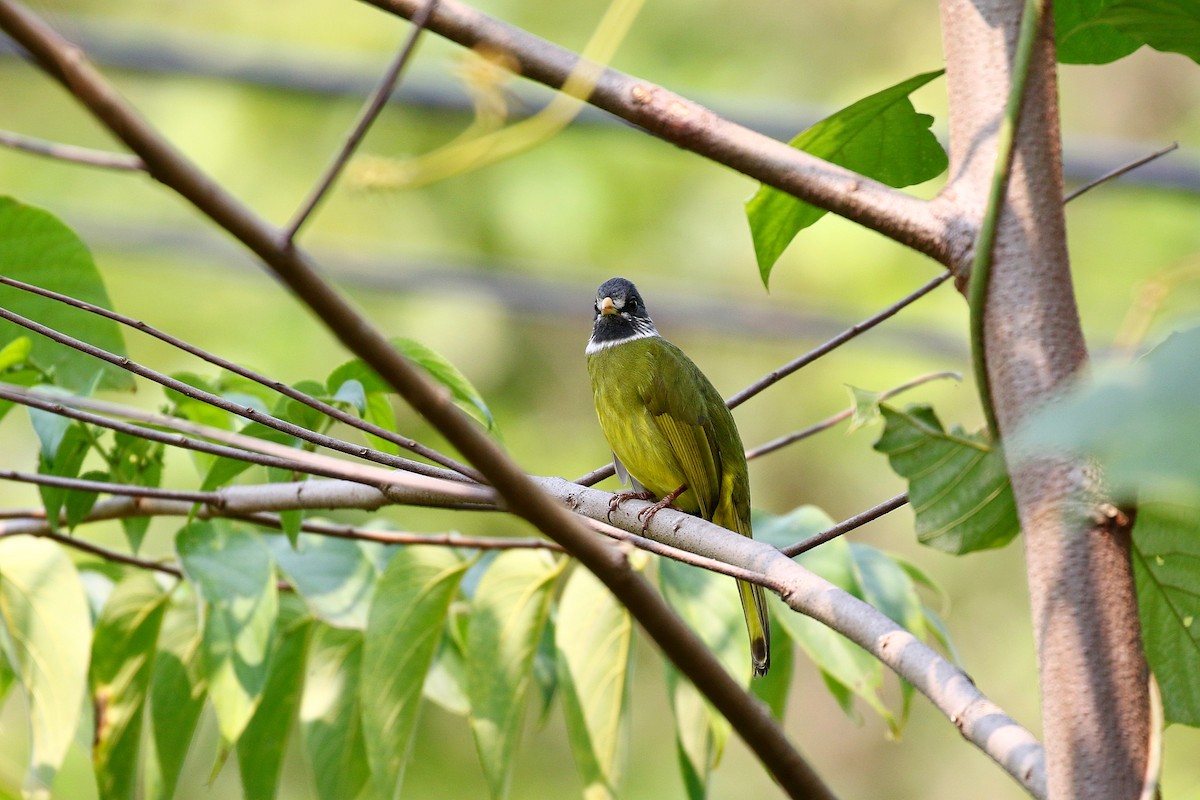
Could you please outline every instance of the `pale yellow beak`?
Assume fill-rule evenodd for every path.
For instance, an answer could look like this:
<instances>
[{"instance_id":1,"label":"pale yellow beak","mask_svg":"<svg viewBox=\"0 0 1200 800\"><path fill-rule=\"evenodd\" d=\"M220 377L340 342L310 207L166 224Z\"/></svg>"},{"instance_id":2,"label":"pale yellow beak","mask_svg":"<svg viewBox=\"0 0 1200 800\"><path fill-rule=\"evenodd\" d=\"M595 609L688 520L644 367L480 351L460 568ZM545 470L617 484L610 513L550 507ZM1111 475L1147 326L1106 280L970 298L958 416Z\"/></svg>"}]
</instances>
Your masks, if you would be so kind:
<instances>
[{"instance_id":1,"label":"pale yellow beak","mask_svg":"<svg viewBox=\"0 0 1200 800\"><path fill-rule=\"evenodd\" d=\"M604 297L600 304L600 313L603 315L614 315L619 313L610 297Z\"/></svg>"}]
</instances>

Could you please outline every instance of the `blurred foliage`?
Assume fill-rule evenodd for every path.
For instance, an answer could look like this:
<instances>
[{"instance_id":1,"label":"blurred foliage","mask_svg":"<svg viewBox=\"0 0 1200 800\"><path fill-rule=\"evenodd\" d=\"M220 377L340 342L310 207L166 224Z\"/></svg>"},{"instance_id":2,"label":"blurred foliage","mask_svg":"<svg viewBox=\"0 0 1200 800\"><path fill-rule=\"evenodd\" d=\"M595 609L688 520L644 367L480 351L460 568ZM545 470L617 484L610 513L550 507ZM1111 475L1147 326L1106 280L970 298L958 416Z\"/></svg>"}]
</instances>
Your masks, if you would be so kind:
<instances>
[{"instance_id":1,"label":"blurred foliage","mask_svg":"<svg viewBox=\"0 0 1200 800\"><path fill-rule=\"evenodd\" d=\"M386 194L343 185L322 208L301 238L382 327L438 351L479 389L518 461L538 473L577 475L603 462L607 453L593 418L582 358L594 285L623 273L660 297L658 324L728 394L911 289L927 276L927 261L833 217L805 232L778 260L768 297L760 288L740 203L756 189L752 182L616 126L575 126L531 153L415 192ZM90 246L117 308L286 382L327 375L347 357L295 302L151 181L0 152L0 186L67 219ZM939 32L933 4L770 3L757 8L716 0L700 9L677 2L650 3L615 57L616 66L707 102L783 113L801 102L838 109L895 81L940 66ZM286 220L346 130L361 100L120 69L106 69L152 122L231 190L271 219ZM216 61L236 61L250 53L299 51L316 62L380 70L406 26L358 3L299 0L284 14L271 4L124 0L97 6L84 0L38 3L69 36L96 24L135 50L163 42L205 47ZM882 719L848 722L810 663L797 665L786 728L838 792L873 797L884 784L894 796L959 797L965 784L990 797L1020 796L1012 781L965 747L951 725L918 701L901 742L885 741ZM1200 250L1195 197L1114 185L1069 206L1071 245L1085 330L1100 349L1116 339L1136 290ZM920 564L955 599L949 624L970 674L987 694L1028 726L1037 720L1036 677L1019 553L1011 547L961 561L915 546L909 512L900 512L855 535ZM965 369L965 306L945 288L886 326L802 371L738 414L743 437L751 445L818 420L844 404L844 383L880 390L932 369ZM326 727L370 715L336 678L380 659L358 629L331 627L336 593L306 607L323 620L296 627L281 597L271 652L245 641L242 656L264 656L263 696L289 697L301 676L274 673L269 653L307 648L299 733L280 757L279 796L309 798L341 792L304 762L345 757ZM1063 68L1061 87L1067 136L1140 136L1181 140L1186 151L1200 141L1200 82L1190 61L1143 50L1108 67ZM164 612L149 708L159 780L183 797L238 796L238 770L228 766L207 783L221 750L213 715L200 709L208 681L194 644L198 599L183 593ZM779 513L812 501L840 518L901 488L866 431L846 437L830 432L751 464L756 506ZM670 744L674 728L659 672L641 669L628 678L631 745L621 785L629 798L683 795ZM485 796L469 725L439 705L424 703L403 785L411 796ZM114 146L61 92L25 64L0 58L0 128L96 147ZM581 789L571 761L578 730L554 715L541 728L526 725L511 779L515 794L574 797ZM393 105L367 139L367 152L396 157L424 153L456 136L467 120L451 112ZM493 0L480 8L572 48L583 47L605 5ZM20 785L29 757L27 690L11 692L0 719L0 792ZM500 534L525 530L511 519L404 508L378 515L403 529ZM734 738L710 784L712 796L773 795L777 791ZM1167 731L1166 793L1194 797L1198 767L1174 755L1196 749L1196 733L1175 726ZM1162 298L1147 332L1156 338L1200 309L1200 282L1191 281ZM970 387L923 386L923 398L970 431L980 423ZM54 788L58 797L90 797L95 790L86 746L72 743ZM467 59L457 48L427 37L413 77L452 75ZM130 337L129 355L166 372L198 369L194 362L156 342ZM36 444L20 412L0 426L0 445L35 467ZM173 553L175 525L159 521L140 533L151 556ZM95 606L109 636L142 629L102 603ZM162 467L164 485L195 485L193 469L181 458ZM437 443L421 421L399 406L393 414L406 435ZM919 91L915 102L940 120L945 101L936 83ZM68 568L53 545L28 555L60 577ZM5 507L40 503L34 489L5 486ZM72 556L87 584L113 585L90 559ZM124 545L122 528L89 526L96 542ZM110 599L150 591L117 579ZM363 763L341 777L365 787ZM461 612L447 610L448 642ZM82 470L106 467L94 450ZM240 744L235 758L261 758ZM134 402L159 405L153 390ZM366 568L347 569L345 587ZM454 663L443 648L433 663Z\"/></svg>"}]
</instances>

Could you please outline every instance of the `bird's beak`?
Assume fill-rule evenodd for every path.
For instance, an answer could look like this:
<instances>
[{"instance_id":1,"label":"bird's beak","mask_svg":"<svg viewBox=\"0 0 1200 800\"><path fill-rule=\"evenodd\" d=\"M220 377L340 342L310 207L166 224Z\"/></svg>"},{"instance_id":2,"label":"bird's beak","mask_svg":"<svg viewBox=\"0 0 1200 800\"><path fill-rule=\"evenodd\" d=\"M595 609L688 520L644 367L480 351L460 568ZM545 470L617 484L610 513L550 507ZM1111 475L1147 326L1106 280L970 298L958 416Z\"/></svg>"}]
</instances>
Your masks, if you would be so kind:
<instances>
[{"instance_id":1,"label":"bird's beak","mask_svg":"<svg viewBox=\"0 0 1200 800\"><path fill-rule=\"evenodd\" d=\"M611 298L609 297L604 297L600 304L600 313L603 315L616 315L618 312Z\"/></svg>"}]
</instances>

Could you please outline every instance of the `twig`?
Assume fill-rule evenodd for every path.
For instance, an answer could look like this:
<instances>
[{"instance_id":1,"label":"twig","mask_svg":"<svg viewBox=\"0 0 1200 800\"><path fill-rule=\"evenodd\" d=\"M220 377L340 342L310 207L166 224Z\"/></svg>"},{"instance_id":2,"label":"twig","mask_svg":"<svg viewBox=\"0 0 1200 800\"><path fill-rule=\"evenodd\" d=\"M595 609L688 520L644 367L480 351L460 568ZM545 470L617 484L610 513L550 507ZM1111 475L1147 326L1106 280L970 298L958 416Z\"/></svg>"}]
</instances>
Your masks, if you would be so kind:
<instances>
[{"instance_id":1,"label":"twig","mask_svg":"<svg viewBox=\"0 0 1200 800\"><path fill-rule=\"evenodd\" d=\"M138 557L100 546L83 539L57 533L47 527L44 531L33 533L23 531L15 532L0 530L0 538L21 535L31 535L52 540L68 547L97 556L108 561L160 572L179 578L183 578L181 570L177 567L152 560Z\"/></svg>"},{"instance_id":2,"label":"twig","mask_svg":"<svg viewBox=\"0 0 1200 800\"><path fill-rule=\"evenodd\" d=\"M857 323L846 330L805 354L772 372L729 398L725 403L729 408L733 409L770 386L867 331L893 316L901 310L929 293L952 277L949 272L943 272L910 294L872 316Z\"/></svg>"},{"instance_id":3,"label":"twig","mask_svg":"<svg viewBox=\"0 0 1200 800\"><path fill-rule=\"evenodd\" d=\"M77 491L169 500L217 505L221 502L220 494L213 492L193 492L164 489L94 480L28 473L10 470L0 470L0 479L62 488Z\"/></svg>"},{"instance_id":4,"label":"twig","mask_svg":"<svg viewBox=\"0 0 1200 800\"><path fill-rule=\"evenodd\" d=\"M665 140L834 213L838 214L901 242L948 266L952 261L946 220L928 203L724 119L700 105L657 85L605 67L586 101ZM470 49L483 45L512 57L520 76L560 89L582 60L570 51L454 0L441 0L425 26L431 31ZM423 9L424 0L363 0L369 4L402 17L411 18Z\"/></svg>"},{"instance_id":5,"label":"twig","mask_svg":"<svg viewBox=\"0 0 1200 800\"><path fill-rule=\"evenodd\" d=\"M822 532L795 544L780 549L786 556L793 557L841 536L850 531L858 528L908 503L908 496L906 492L894 497L841 522Z\"/></svg>"},{"instance_id":6,"label":"twig","mask_svg":"<svg viewBox=\"0 0 1200 800\"><path fill-rule=\"evenodd\" d=\"M790 433L761 445L745 453L748 461L776 451L784 447L832 427L854 415L855 407L851 407L828 417L821 421L803 429ZM961 374L951 371L941 371L920 376L903 384L882 392L877 399L880 402L915 387L931 381L946 378L961 380Z\"/></svg>"},{"instance_id":7,"label":"twig","mask_svg":"<svg viewBox=\"0 0 1200 800\"><path fill-rule=\"evenodd\" d=\"M726 400L726 406L732 409L798 370L893 316L899 311L927 294L950 278L951 274L947 272L939 275L915 291L872 316L857 323L810 351L770 373ZM610 463L581 476L573 482L583 486L591 486L615 474L614 464ZM824 429L824 427L815 427L796 433L796 439L776 440L781 443L776 447L763 446L753 451L754 455L747 454L748 458L759 456Z\"/></svg>"},{"instance_id":8,"label":"twig","mask_svg":"<svg viewBox=\"0 0 1200 800\"><path fill-rule=\"evenodd\" d=\"M46 157L78 164L122 171L145 171L145 166L141 159L131 155L104 151L51 141L7 131L0 131L0 145Z\"/></svg>"},{"instance_id":9,"label":"twig","mask_svg":"<svg viewBox=\"0 0 1200 800\"><path fill-rule=\"evenodd\" d=\"M438 0L425 0L421 8L411 19L412 26L404 42L382 77L377 87L360 112L359 118L319 180L282 233L285 242L290 243L298 231L321 201L346 164L389 99L403 70L410 60L429 16Z\"/></svg>"},{"instance_id":10,"label":"twig","mask_svg":"<svg viewBox=\"0 0 1200 800\"><path fill-rule=\"evenodd\" d=\"M429 534L384 530L313 520L302 520L300 527L302 531L324 536L397 545L446 546L485 550L530 549L541 549L564 553L562 546L550 540L532 537L493 537L473 536L456 533ZM282 523L278 515L264 512L256 512L233 516L254 524L275 529L282 529Z\"/></svg>"},{"instance_id":11,"label":"twig","mask_svg":"<svg viewBox=\"0 0 1200 800\"><path fill-rule=\"evenodd\" d=\"M484 482L478 471L414 440L364 420L279 381L273 380L261 374L209 352L136 319L73 297L4 276L0 276L0 283L54 300L112 320L144 333L216 366L267 387L345 424L393 443L476 482ZM442 470L431 469L418 462L403 460L405 469L419 474L454 480L456 476Z\"/></svg>"},{"instance_id":12,"label":"twig","mask_svg":"<svg viewBox=\"0 0 1200 800\"><path fill-rule=\"evenodd\" d=\"M236 403L140 364L124 356L120 356L0 307L0 317L52 340L164 386L188 397L313 444L397 469L428 475L430 468L407 459L313 431L254 408Z\"/></svg>"},{"instance_id":13,"label":"twig","mask_svg":"<svg viewBox=\"0 0 1200 800\"><path fill-rule=\"evenodd\" d=\"M1090 190L1108 181L1113 180L1161 157L1179 148L1178 141L1148 155L1135 159L1100 176L1086 183L1065 195L1063 200L1064 204L1073 200Z\"/></svg>"}]
</instances>

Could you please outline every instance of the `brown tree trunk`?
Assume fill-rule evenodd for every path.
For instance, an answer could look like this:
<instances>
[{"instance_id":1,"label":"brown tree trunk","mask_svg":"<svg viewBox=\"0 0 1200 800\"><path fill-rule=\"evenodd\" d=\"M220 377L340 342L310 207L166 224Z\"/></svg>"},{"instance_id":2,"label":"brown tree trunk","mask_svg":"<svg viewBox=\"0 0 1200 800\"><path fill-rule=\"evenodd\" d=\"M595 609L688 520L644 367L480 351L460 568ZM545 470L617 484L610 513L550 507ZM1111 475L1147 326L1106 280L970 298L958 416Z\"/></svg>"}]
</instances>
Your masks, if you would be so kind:
<instances>
[{"instance_id":1,"label":"brown tree trunk","mask_svg":"<svg viewBox=\"0 0 1200 800\"><path fill-rule=\"evenodd\" d=\"M1063 460L1013 461L1009 465L1023 533L1041 683L1043 723L1050 797L1137 798L1143 784L1149 731L1148 672L1143 653L1131 565L1128 523L1114 523L1088 469ZM997 226L985 317L987 365L996 418L1002 435L1011 434L1032 411L1064 389L1086 364L1087 354L1073 295L1063 217L1060 141L1052 12L1047 8L1032 60L1004 207ZM942 199L976 221L982 217L996 158L996 142L1004 112L1023 5L1020 0L944 0L941 4L950 101L951 181ZM955 272L965 277L969 260Z\"/></svg>"}]
</instances>

